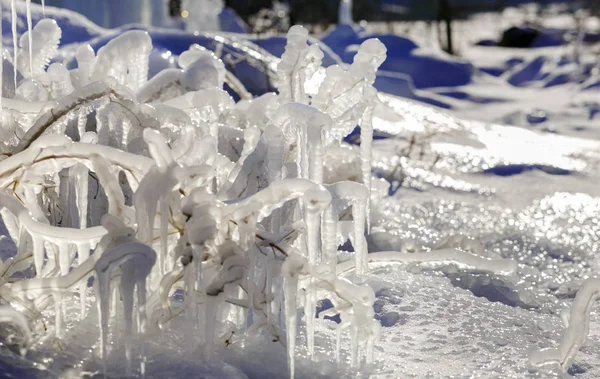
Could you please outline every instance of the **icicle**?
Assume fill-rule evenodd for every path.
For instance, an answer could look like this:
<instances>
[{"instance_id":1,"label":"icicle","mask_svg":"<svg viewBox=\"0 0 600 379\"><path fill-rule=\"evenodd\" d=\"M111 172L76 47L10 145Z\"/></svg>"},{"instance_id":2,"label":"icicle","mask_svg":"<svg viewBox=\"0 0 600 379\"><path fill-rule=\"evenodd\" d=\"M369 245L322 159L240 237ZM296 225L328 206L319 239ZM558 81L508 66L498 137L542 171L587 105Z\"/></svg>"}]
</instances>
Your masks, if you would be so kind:
<instances>
[{"instance_id":1,"label":"icicle","mask_svg":"<svg viewBox=\"0 0 600 379\"><path fill-rule=\"evenodd\" d=\"M329 267L329 272L336 274L337 256L337 215L333 209L333 205L331 205L323 212L322 227L322 232L321 236L322 240L322 261Z\"/></svg>"},{"instance_id":2,"label":"icicle","mask_svg":"<svg viewBox=\"0 0 600 379\"><path fill-rule=\"evenodd\" d=\"M305 179L309 179L310 172L309 171L309 149L304 147L308 145L307 136L307 125L305 122L301 122L298 129L297 146L295 147L299 150L300 156L300 167L301 169L299 177Z\"/></svg>"},{"instance_id":3,"label":"icicle","mask_svg":"<svg viewBox=\"0 0 600 379\"><path fill-rule=\"evenodd\" d=\"M351 367L354 368L358 368L358 364L359 340L358 326L354 324L357 324L354 321L350 331L351 335Z\"/></svg>"},{"instance_id":4,"label":"icicle","mask_svg":"<svg viewBox=\"0 0 600 379\"><path fill-rule=\"evenodd\" d=\"M287 350L289 374L290 379L294 379L295 373L295 352L297 328L297 301L298 279L298 271L301 267L301 261L288 257L284 263L282 270L285 276L284 279L284 305L285 309Z\"/></svg>"},{"instance_id":5,"label":"icicle","mask_svg":"<svg viewBox=\"0 0 600 379\"><path fill-rule=\"evenodd\" d=\"M255 293L256 291L255 279L256 273L256 262L257 260L255 248L250 248L248 251L250 262L248 269L248 281L249 285L247 290L250 307L247 309L241 309L245 314L243 318L244 328L249 324L248 319L250 317L254 302L257 294Z\"/></svg>"},{"instance_id":6,"label":"icicle","mask_svg":"<svg viewBox=\"0 0 600 379\"><path fill-rule=\"evenodd\" d=\"M189 326L188 326L190 333L186 333L186 338L188 349L188 351L193 351L196 343L194 329L195 331L195 326L198 321L197 310L197 295L195 287L196 280L196 276L194 268L195 266L193 262L190 262L191 256L183 257L188 261L184 263L185 268L184 272L185 296L184 300L185 306L185 313Z\"/></svg>"},{"instance_id":7,"label":"icicle","mask_svg":"<svg viewBox=\"0 0 600 379\"><path fill-rule=\"evenodd\" d=\"M32 37L33 39L32 31L32 27L31 4L31 0L26 0L26 4L27 24L28 28L29 48L29 59L30 77L33 78L33 44Z\"/></svg>"},{"instance_id":8,"label":"icicle","mask_svg":"<svg viewBox=\"0 0 600 379\"><path fill-rule=\"evenodd\" d=\"M41 278L42 276L42 272L44 264L44 242L43 238L32 234L33 248L33 252L34 264L36 271L36 277Z\"/></svg>"},{"instance_id":9,"label":"icicle","mask_svg":"<svg viewBox=\"0 0 600 379\"><path fill-rule=\"evenodd\" d=\"M158 263L159 267L159 272L162 277L166 272L166 265L168 258L168 236L169 214L169 209L168 196L159 201L160 207L160 251Z\"/></svg>"},{"instance_id":10,"label":"icicle","mask_svg":"<svg viewBox=\"0 0 600 379\"><path fill-rule=\"evenodd\" d=\"M109 300L110 292L109 294L110 286L109 277L107 277L106 273L100 273L96 278L95 283L97 283L96 292L97 290L98 305L98 309L100 317L100 324L99 322L101 339L101 353L104 377L106 377L106 367L108 327L109 313L109 307L110 303Z\"/></svg>"},{"instance_id":11,"label":"icicle","mask_svg":"<svg viewBox=\"0 0 600 379\"><path fill-rule=\"evenodd\" d=\"M305 216L307 232L307 238L308 262L312 265L316 265L319 254L319 239L320 215L324 207L328 206L331 200L329 192L325 190L318 189L316 190L310 190L304 195L306 211ZM308 285L306 289L305 314L307 346L310 359L314 359L314 330L316 302L316 284L315 279L311 277Z\"/></svg>"},{"instance_id":12,"label":"icicle","mask_svg":"<svg viewBox=\"0 0 600 379\"><path fill-rule=\"evenodd\" d=\"M2 116L3 112L2 105L2 100L3 96L8 95L3 93L3 73L4 59L3 34L3 30L2 32L3 24L2 9L0 3L0 130L2 127Z\"/></svg>"},{"instance_id":13,"label":"icicle","mask_svg":"<svg viewBox=\"0 0 600 379\"><path fill-rule=\"evenodd\" d=\"M375 337L376 336L370 335L367 340L366 353L366 364L372 364L374 361L374 351Z\"/></svg>"},{"instance_id":14,"label":"icicle","mask_svg":"<svg viewBox=\"0 0 600 379\"><path fill-rule=\"evenodd\" d=\"M370 213L371 191L371 169L372 153L373 131L372 117L373 119L374 106L370 104L366 109L362 117L361 128L361 141L360 148L362 179L362 183L366 186L369 193L367 201L366 214L367 234L370 233Z\"/></svg>"},{"instance_id":15,"label":"icicle","mask_svg":"<svg viewBox=\"0 0 600 379\"><path fill-rule=\"evenodd\" d=\"M367 254L365 234L366 216L367 203L368 199L356 199L352 204L352 211L354 231L354 244L356 267L356 273L358 277L365 274L368 268L367 263Z\"/></svg>"},{"instance_id":16,"label":"icicle","mask_svg":"<svg viewBox=\"0 0 600 379\"><path fill-rule=\"evenodd\" d=\"M123 304L125 323L125 352L127 364L126 369L126 373L128 377L131 376L132 356L132 343L133 333L132 329L133 325L133 305L134 299L135 281L130 279L134 276L133 267L128 265L126 270L124 267L120 286L121 298Z\"/></svg>"},{"instance_id":17,"label":"icicle","mask_svg":"<svg viewBox=\"0 0 600 379\"><path fill-rule=\"evenodd\" d=\"M266 311L267 325L270 326L275 324L277 311L279 304L278 299L274 293L273 286L274 278L278 276L276 270L277 266L277 262L274 260L270 260L267 264L265 275L265 299L273 299L268 305Z\"/></svg>"},{"instance_id":18,"label":"icicle","mask_svg":"<svg viewBox=\"0 0 600 379\"><path fill-rule=\"evenodd\" d=\"M267 167L267 173L269 184L281 179L281 172L284 160L284 139L280 129L273 125L268 125L263 134L263 138L265 139L267 147L267 159L266 163Z\"/></svg>"},{"instance_id":19,"label":"icicle","mask_svg":"<svg viewBox=\"0 0 600 379\"><path fill-rule=\"evenodd\" d=\"M306 337L307 344L308 354L310 360L314 360L314 345L315 323L316 297L316 284L315 279L311 277L305 289L305 296L304 311L305 315Z\"/></svg>"},{"instance_id":20,"label":"icicle","mask_svg":"<svg viewBox=\"0 0 600 379\"><path fill-rule=\"evenodd\" d=\"M121 237L119 234L128 229L122 221L113 215L105 214L101 221L103 226L112 234L127 240L127 242L120 244L105 252L99 257L94 266L95 273L98 284L97 295L100 300L99 306L103 368L106 375L106 361L109 307L109 283L113 269L120 268L122 273L120 286L121 296L123 300L126 329L126 351L129 373L131 366L131 342L133 319L133 293L137 284L138 298L138 312L140 319L140 329L145 329L145 313L143 309L146 305L146 279L150 273L156 261L156 253L148 246L131 239L129 233Z\"/></svg>"},{"instance_id":21,"label":"icicle","mask_svg":"<svg viewBox=\"0 0 600 379\"><path fill-rule=\"evenodd\" d=\"M328 135L332 124L332 119L327 115L317 110L312 117L307 121L306 140L307 145L301 145L309 147L302 150L308 150L308 156L307 163L309 167L307 175L309 179L319 184L323 183L324 160L324 147L323 134Z\"/></svg>"},{"instance_id":22,"label":"icicle","mask_svg":"<svg viewBox=\"0 0 600 379\"><path fill-rule=\"evenodd\" d=\"M82 320L86 314L87 290L88 284L87 280L82 280L79 285L80 301L80 311ZM79 266L89 258L90 248L89 244L85 243L78 243L77 248L78 264Z\"/></svg>"},{"instance_id":23,"label":"icicle","mask_svg":"<svg viewBox=\"0 0 600 379\"><path fill-rule=\"evenodd\" d=\"M195 282L191 288L195 288L199 293L201 299L198 301L198 295L195 291L193 299L191 300L195 301L192 303L193 311L196 316L196 321L199 317L206 318L207 314L207 296L203 280L204 276L204 267L201 261L197 255L193 262L194 270L191 272L195 272ZM206 335L201 327L199 332L203 333L203 337L206 342ZM198 310L198 302L200 302L201 304Z\"/></svg>"},{"instance_id":24,"label":"icicle","mask_svg":"<svg viewBox=\"0 0 600 379\"><path fill-rule=\"evenodd\" d=\"M62 335L62 324L63 306L62 297L60 293L55 293L53 294L53 298L55 305L55 333L57 338L60 338Z\"/></svg>"},{"instance_id":25,"label":"icicle","mask_svg":"<svg viewBox=\"0 0 600 379\"><path fill-rule=\"evenodd\" d=\"M146 333L147 325L146 303L147 299L146 286L146 278L137 281L136 287L137 289L137 294L138 316L139 326L138 333L142 334ZM140 365L141 372L143 378L145 371L145 363L146 359L144 351L144 346L142 343L141 352L141 357L142 359Z\"/></svg>"},{"instance_id":26,"label":"icicle","mask_svg":"<svg viewBox=\"0 0 600 379\"><path fill-rule=\"evenodd\" d=\"M117 305L119 301L120 296L119 293L119 288L115 286L111 286L113 287L110 287L110 295L111 303L109 315L109 319L115 320L114 319L116 318L117 310Z\"/></svg>"},{"instance_id":27,"label":"icicle","mask_svg":"<svg viewBox=\"0 0 600 379\"><path fill-rule=\"evenodd\" d=\"M210 359L213 353L213 346L214 334L218 310L220 302L219 296L213 296L207 295L205 298L204 314L205 318L204 327L205 359Z\"/></svg>"},{"instance_id":28,"label":"icicle","mask_svg":"<svg viewBox=\"0 0 600 379\"><path fill-rule=\"evenodd\" d=\"M339 24L351 25L353 24L352 9L352 0L341 0L340 5L339 3L338 19Z\"/></svg>"},{"instance_id":29,"label":"icicle","mask_svg":"<svg viewBox=\"0 0 600 379\"><path fill-rule=\"evenodd\" d=\"M70 263L70 248L69 244L65 242L62 242L57 245L58 249L59 259L59 266L61 275L66 275L69 273Z\"/></svg>"},{"instance_id":30,"label":"icicle","mask_svg":"<svg viewBox=\"0 0 600 379\"><path fill-rule=\"evenodd\" d=\"M87 167L81 164L77 164L69 169L69 174L70 188L69 192L72 199L70 203L76 206L70 206L72 227L78 227L84 230L87 226L88 191L88 179L89 171ZM75 220L78 220L78 223L74 224Z\"/></svg>"},{"instance_id":31,"label":"icicle","mask_svg":"<svg viewBox=\"0 0 600 379\"><path fill-rule=\"evenodd\" d=\"M45 0L41 0L42 9L43 17L47 16L45 14Z\"/></svg>"},{"instance_id":32,"label":"icicle","mask_svg":"<svg viewBox=\"0 0 600 379\"><path fill-rule=\"evenodd\" d=\"M84 44L79 47L76 54L76 57L78 65L79 81L79 87L82 87L86 85L90 82L90 77L95 59L95 54L93 48L88 44Z\"/></svg>"},{"instance_id":33,"label":"icicle","mask_svg":"<svg viewBox=\"0 0 600 379\"><path fill-rule=\"evenodd\" d=\"M17 63L18 49L17 20L16 0L11 0L11 25L13 41L13 59L14 85L15 91L18 87L17 85L18 65Z\"/></svg>"},{"instance_id":34,"label":"icicle","mask_svg":"<svg viewBox=\"0 0 600 379\"><path fill-rule=\"evenodd\" d=\"M86 131L88 119L88 112L86 108L82 107L77 114L77 129L79 133L80 138L80 142L85 143L89 143L94 144L98 143L98 139L99 137L97 133L95 137L95 141L85 141L84 138L87 132ZM97 127L97 131L100 132L102 124L98 123ZM102 108L96 112L97 118L98 122L98 113L101 113ZM108 145L108 143L105 144Z\"/></svg>"}]
</instances>

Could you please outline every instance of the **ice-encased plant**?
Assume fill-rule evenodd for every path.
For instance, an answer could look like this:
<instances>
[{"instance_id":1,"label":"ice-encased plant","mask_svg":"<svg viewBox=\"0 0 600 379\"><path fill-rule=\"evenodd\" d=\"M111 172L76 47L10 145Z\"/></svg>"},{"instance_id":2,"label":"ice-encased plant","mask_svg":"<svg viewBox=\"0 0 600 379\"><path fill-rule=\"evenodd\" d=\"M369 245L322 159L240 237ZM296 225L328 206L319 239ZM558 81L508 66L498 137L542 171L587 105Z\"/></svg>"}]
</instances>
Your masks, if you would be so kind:
<instances>
[{"instance_id":1,"label":"ice-encased plant","mask_svg":"<svg viewBox=\"0 0 600 379\"><path fill-rule=\"evenodd\" d=\"M340 335L345 329L351 333L351 367L360 367L360 345L364 345L366 363L373 362L373 349L380 327L373 315L374 290L359 281L368 271L366 238L370 214L372 115L379 98L373 86L377 69L385 58L386 48L377 40L364 41L351 66L320 68L323 55L318 46L307 44L308 32L301 27L292 27L278 70L278 93L236 103L222 88L228 74L220 58L195 45L179 56L179 69L166 69L148 81L148 59L153 44L145 31L127 31L95 52L89 45L81 45L76 54L78 69L68 70L59 62L46 67L56 53L61 31L52 20L42 20L22 42L14 63L20 73L13 99L4 99L0 172L0 212L18 253L1 264L0 298L11 307L0 311L0 321L13 322L24 331L24 347L35 338L37 320L54 305L56 336L61 337L66 303L78 293L82 318L91 302L98 306L100 354L106 374L109 332L116 322L115 307L122 301L128 375L137 359L144 374L143 350L133 355L132 335L161 333L175 317L182 317L189 327L186 337L194 347L202 346L206 359L213 357L215 342L225 329L243 335L264 334L287 347L290 377L294 377L298 315L303 316L308 357L315 356L315 311L318 299L330 299L334 306L326 314L338 314L336 359L340 360ZM362 126L358 172L338 173L336 177L361 179L325 182L325 150L336 146L358 125ZM384 254L374 255L372 260L457 263L487 271L514 271L514 265L475 259L472 255L451 249L408 258ZM338 246L350 239L355 254L352 262L338 261ZM342 272L355 267L357 283L341 277ZM88 279L93 277L94 296L87 296ZM318 86L313 87L315 75L323 77ZM183 294L183 301L177 301L175 293ZM35 332L31 338L27 323Z\"/></svg>"},{"instance_id":2,"label":"ice-encased plant","mask_svg":"<svg viewBox=\"0 0 600 379\"><path fill-rule=\"evenodd\" d=\"M101 336L101 357L107 356L111 312L111 293L119 293L124 309L128 372L134 361L130 341L133 333L159 333L177 313L190 322L192 338L210 358L220 320L227 320L240 334L267 333L288 346L290 373L293 377L298 308L304 306L304 314L313 314L318 299L331 298L344 321L338 327L351 329L353 367L359 366L358 346L367 343L367 362L371 361L379 324L373 319L374 292L368 286L352 283L337 276L337 241L350 238L356 250L356 266L365 273L369 187L357 182L323 183L324 150L361 123L375 101L374 74L386 55L384 46L376 40L364 42L352 67L330 69L317 93L310 97L303 86L321 67L322 54L317 46L307 45L307 33L301 26L290 29L289 44L279 66L279 95L270 94L237 103L222 89L226 74L223 63L210 52L194 47L180 56L180 69L167 69L148 81L148 58L153 44L145 31L128 31L95 52L88 44L80 47L76 55L78 68L69 71L59 62L47 67L57 50L61 28L46 18L22 38L16 66L22 78L17 84L15 93L3 115L4 154L0 166L2 217L19 252L2 264L1 298L30 320L30 326L54 303L56 336L61 336L65 301L78 292L83 316L90 301L98 304ZM340 213L351 207L354 225L349 236L334 226ZM314 354L314 317L304 317L308 355ZM174 303L170 296L179 288L184 290L184 303ZM15 274L31 266L34 273L31 278L17 279ZM94 277L95 297L85 296L89 277ZM6 309L6 320L24 324ZM369 151L363 153L363 161L370 162Z\"/></svg>"}]
</instances>

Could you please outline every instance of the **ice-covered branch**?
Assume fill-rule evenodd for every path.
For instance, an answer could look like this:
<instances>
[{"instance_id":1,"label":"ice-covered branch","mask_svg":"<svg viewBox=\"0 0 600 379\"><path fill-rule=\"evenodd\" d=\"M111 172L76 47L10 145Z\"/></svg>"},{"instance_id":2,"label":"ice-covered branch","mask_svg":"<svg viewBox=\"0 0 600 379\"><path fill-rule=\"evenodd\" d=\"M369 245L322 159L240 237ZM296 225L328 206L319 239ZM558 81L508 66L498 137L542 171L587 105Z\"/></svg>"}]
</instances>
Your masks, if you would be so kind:
<instances>
[{"instance_id":1,"label":"ice-covered branch","mask_svg":"<svg viewBox=\"0 0 600 379\"><path fill-rule=\"evenodd\" d=\"M60 119L66 116L75 109L93 101L103 98L107 98L109 102L116 103L127 109L133 118L145 127L158 128L158 123L143 114L137 105L137 101L132 96L129 90L111 82L108 78L103 81L97 81L92 83L65 96L53 104L51 108L45 110L39 116L31 127L21 139L19 143L14 150L12 154L16 154L28 148L32 143L49 129Z\"/></svg>"},{"instance_id":2,"label":"ice-covered branch","mask_svg":"<svg viewBox=\"0 0 600 379\"><path fill-rule=\"evenodd\" d=\"M566 372L571 366L579 349L583 346L589 334L590 318L590 313L595 302L600 296L600 279L596 278L589 278L581 285L571 306L570 314L568 318L568 324L561 341L558 347L534 351L529 358L529 362L531 366L537 369L541 369L545 367L557 367Z\"/></svg>"},{"instance_id":3,"label":"ice-covered branch","mask_svg":"<svg viewBox=\"0 0 600 379\"><path fill-rule=\"evenodd\" d=\"M413 253L405 253L392 251L371 253L367 255L369 263L386 263L419 264L423 266L432 268L449 265L454 265L471 272L482 273L489 273L507 275L515 273L518 267L516 261L508 259L489 259L456 249L442 249L427 252ZM343 273L355 268L355 263L351 261L345 261L337 265L337 273Z\"/></svg>"},{"instance_id":4,"label":"ice-covered branch","mask_svg":"<svg viewBox=\"0 0 600 379\"><path fill-rule=\"evenodd\" d=\"M55 21L51 19L41 19L32 30L25 33L21 36L20 43L21 47L18 58L18 68L21 74L28 78L37 80L43 83L49 81L45 69L58 52L58 47L62 36L62 32Z\"/></svg>"},{"instance_id":5,"label":"ice-covered branch","mask_svg":"<svg viewBox=\"0 0 600 379\"><path fill-rule=\"evenodd\" d=\"M93 156L101 156L112 165L117 166L132 173L134 177L141 178L149 171L153 161L146 157L129 153L106 146L73 142L66 137L46 136L40 139L23 153L13 155L0 162L0 186L5 188L11 185L22 176L32 177L31 172L47 172L48 167L52 167L53 172L63 162L68 167L77 162L89 163L89 168L94 169L90 161Z\"/></svg>"},{"instance_id":6,"label":"ice-covered branch","mask_svg":"<svg viewBox=\"0 0 600 379\"><path fill-rule=\"evenodd\" d=\"M318 193L325 191L324 187L321 191L320 186L311 181L304 179L285 179L275 183L251 196L236 202L227 203L223 208L223 216L235 216L236 219L242 219L254 215L258 216L259 221L271 214L273 210L278 208L286 202L300 197L305 195L312 189L317 189ZM306 199L310 202L312 199Z\"/></svg>"},{"instance_id":7,"label":"ice-covered branch","mask_svg":"<svg viewBox=\"0 0 600 379\"><path fill-rule=\"evenodd\" d=\"M308 31L304 28L300 26L293 26L288 32L288 41L277 69L278 79L278 88L282 104L289 102L307 103L308 99L306 95L304 87L306 80L311 78L321 65L321 61L323 57L322 51L315 45L307 45Z\"/></svg>"},{"instance_id":8,"label":"ice-covered branch","mask_svg":"<svg viewBox=\"0 0 600 379\"><path fill-rule=\"evenodd\" d=\"M373 100L371 85L374 83L377 70L386 57L386 48L378 39L369 39L361 44L352 64L347 71L338 66L331 66L327 68L325 78L321 84L317 93L312 100L312 105L331 116L334 121L334 127L332 131L332 140L337 141L352 131L365 110Z\"/></svg>"},{"instance_id":9,"label":"ice-covered branch","mask_svg":"<svg viewBox=\"0 0 600 379\"><path fill-rule=\"evenodd\" d=\"M107 77L114 77L120 85L125 85L135 92L147 81L149 64L148 59L152 46L152 42L147 32L137 30L133 30L124 33L112 40L98 51L96 59L93 65L90 77L91 81L102 80Z\"/></svg>"}]
</instances>

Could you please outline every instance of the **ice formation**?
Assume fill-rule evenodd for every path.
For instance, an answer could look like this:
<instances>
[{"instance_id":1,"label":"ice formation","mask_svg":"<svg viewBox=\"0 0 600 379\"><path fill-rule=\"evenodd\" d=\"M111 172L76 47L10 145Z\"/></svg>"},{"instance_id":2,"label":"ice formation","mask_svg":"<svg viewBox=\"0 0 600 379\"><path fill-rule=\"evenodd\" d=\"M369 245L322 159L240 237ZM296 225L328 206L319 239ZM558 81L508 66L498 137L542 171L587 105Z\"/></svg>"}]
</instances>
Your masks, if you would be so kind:
<instances>
[{"instance_id":1,"label":"ice formation","mask_svg":"<svg viewBox=\"0 0 600 379\"><path fill-rule=\"evenodd\" d=\"M224 7L224 3L223 0L183 0L181 8L188 12L185 18L187 29L193 31L216 31L220 30L219 20L218 16Z\"/></svg>"},{"instance_id":2,"label":"ice formation","mask_svg":"<svg viewBox=\"0 0 600 379\"><path fill-rule=\"evenodd\" d=\"M13 41L13 66L18 67L17 62L18 64L18 46L17 23L17 17L16 0L11 0L11 29ZM14 69L14 88L17 89L17 80L18 70Z\"/></svg>"},{"instance_id":3,"label":"ice formation","mask_svg":"<svg viewBox=\"0 0 600 379\"><path fill-rule=\"evenodd\" d=\"M340 2L338 14L338 23L341 24L351 25L353 24L352 13L352 0L342 0Z\"/></svg>"},{"instance_id":4,"label":"ice formation","mask_svg":"<svg viewBox=\"0 0 600 379\"><path fill-rule=\"evenodd\" d=\"M4 123L3 155L0 165L0 204L3 219L19 253L2 263L1 299L14 308L0 308L0 320L19 324L29 347L31 340L23 316L34 322L54 304L56 334L60 339L68 295L78 293L82 318L89 302L98 305L100 350L105 372L110 371L106 358L115 344L110 342L110 327L122 313L127 373L132 374L134 360L141 356L140 374L144 374L144 352L133 349L133 336L160 333L181 313L190 327L187 342L192 348L202 348L207 359L215 353L215 341L227 326L242 336L263 333L287 344L290 377L294 377L298 335L297 320L303 320L308 358L315 358L317 325L323 315L341 315L341 323L336 326L337 357L340 361L341 333L349 330L352 368L359 368L363 362L372 363L380 326L374 318L374 290L362 282L371 262L392 261L430 265L451 263L472 271L510 273L516 269L513 261L489 260L458 250L449 249L411 255L389 252L368 255L366 239L370 223L372 117L379 98L373 86L376 71L386 57L385 47L377 40L364 41L350 67L330 66L314 96L307 95L306 84L319 70L323 54L317 46L307 44L308 32L301 27L291 27L286 48L278 67L278 93L236 103L222 87L230 78L221 60L194 44L179 57L179 69L167 69L148 81L148 59L153 43L145 31L127 31L95 52L89 45L81 45L75 53L78 68L70 70L60 63L48 65L56 53L62 31L53 20L43 19L21 38L14 64L23 79L15 85L16 93ZM324 176L325 151L337 148L356 125L362 126L359 181L328 182ZM355 260L339 263L338 246L350 239ZM335 307L315 318L317 300L329 298ZM35 274L29 279L14 274L31 266ZM356 283L340 276L355 267ZM90 277L94 277L95 297L86 294ZM181 288L184 300L178 303L172 294ZM19 117L21 113L37 113L34 119ZM125 311L115 311L119 298ZM236 141L241 149L228 146Z\"/></svg>"},{"instance_id":5,"label":"ice formation","mask_svg":"<svg viewBox=\"0 0 600 379\"><path fill-rule=\"evenodd\" d=\"M581 285L571 306L571 311L562 317L566 327L563 338L557 348L549 348L535 351L530 355L529 360L531 366L537 369L548 367L558 367L561 371L565 372L570 368L579 349L584 345L589 333L590 315L593 306L600 295L600 279L592 278L587 280Z\"/></svg>"}]
</instances>

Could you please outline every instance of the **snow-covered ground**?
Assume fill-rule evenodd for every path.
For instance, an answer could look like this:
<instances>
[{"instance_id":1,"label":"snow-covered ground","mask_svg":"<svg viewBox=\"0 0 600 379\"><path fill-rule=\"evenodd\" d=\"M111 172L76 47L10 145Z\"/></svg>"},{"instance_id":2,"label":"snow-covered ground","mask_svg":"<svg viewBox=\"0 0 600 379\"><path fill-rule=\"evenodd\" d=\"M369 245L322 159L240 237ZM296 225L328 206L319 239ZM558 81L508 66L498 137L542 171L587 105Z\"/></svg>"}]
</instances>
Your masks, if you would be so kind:
<instances>
[{"instance_id":1,"label":"snow-covered ground","mask_svg":"<svg viewBox=\"0 0 600 379\"><path fill-rule=\"evenodd\" d=\"M434 269L425 265L373 264L367 283L376 291L375 313L382 326L381 340L375 345L375 364L356 374L347 364L331 364L335 334L321 326L315 364L306 359L306 351L299 345L298 378L370 376L376 378L552 378L560 374L557 370L544 373L531 369L528 356L536 349L557 346L563 334L562 311L570 306L582 281L599 274L600 228L600 81L595 45L582 47L577 63L573 45L528 49L461 45L459 58L448 56L423 39L376 34L388 47L388 59L376 81L382 102L375 110L372 172L378 177L373 186L380 191L374 196L371 211L372 228L368 240L370 252L395 250L413 254L439 248L458 248L489 258L511 258L520 264L517 272L508 276L489 273L472 274L448 263ZM287 374L285 347L281 343L229 338L216 348L220 359L209 363L197 358L202 354L186 347L186 321L175 319L168 332L154 338L135 341L148 355L146 378L204 377L208 378L283 377ZM89 312L85 320L72 316L61 339L45 333L24 359L2 347L2 377L101 377L96 312ZM153 63L161 67L174 66L175 57L195 42L237 58L246 54L254 59L238 63L233 70L252 93L264 93L276 58L268 53L281 54L285 41L274 37L255 42L254 37L227 34L217 36L151 29L154 46ZM587 343L578 353L568 375L589 379L600 377L600 316L592 309ZM97 48L122 31L104 30L71 15L47 9L48 15L57 16L66 42L74 44L90 40ZM357 44L372 35L343 25L321 39L330 45L324 61L350 63ZM343 149L326 152L327 174L333 178L348 171ZM458 29L474 40L495 37L480 25L495 15L486 15L473 24L473 34L466 23ZM117 342L111 358L111 377L123 377L125 362ZM3 1L3 43L6 51L11 51L9 0ZM548 19L548 26L572 28L571 19L560 15ZM5 257L15 251L7 236L2 248ZM76 44L62 49L63 59L71 60ZM343 340L342 362L349 362L349 342ZM26 30L22 11L18 30ZM40 8L34 8L34 17L40 17ZM514 22L520 13L508 13ZM411 32L423 36L416 25ZM77 301L68 312L76 313ZM506 25L496 22L496 31ZM493 69L500 75L486 74ZM347 151L358 147L347 144ZM357 142L351 135L346 141Z\"/></svg>"}]
</instances>

